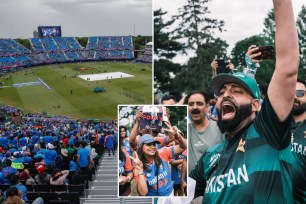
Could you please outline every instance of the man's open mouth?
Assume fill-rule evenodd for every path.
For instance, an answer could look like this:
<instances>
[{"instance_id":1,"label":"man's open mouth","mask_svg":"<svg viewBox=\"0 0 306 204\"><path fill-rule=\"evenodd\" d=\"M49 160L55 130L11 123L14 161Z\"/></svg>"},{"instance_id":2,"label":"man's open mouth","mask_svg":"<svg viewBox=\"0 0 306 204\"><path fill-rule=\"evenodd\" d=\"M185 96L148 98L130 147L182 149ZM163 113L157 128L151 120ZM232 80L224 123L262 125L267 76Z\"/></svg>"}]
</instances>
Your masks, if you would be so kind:
<instances>
[{"instance_id":1,"label":"man's open mouth","mask_svg":"<svg viewBox=\"0 0 306 204\"><path fill-rule=\"evenodd\" d=\"M221 111L222 115L222 120L228 120L233 119L236 113L236 111L235 107L233 103L229 101L226 101L222 102L221 108L222 112Z\"/></svg>"}]
</instances>

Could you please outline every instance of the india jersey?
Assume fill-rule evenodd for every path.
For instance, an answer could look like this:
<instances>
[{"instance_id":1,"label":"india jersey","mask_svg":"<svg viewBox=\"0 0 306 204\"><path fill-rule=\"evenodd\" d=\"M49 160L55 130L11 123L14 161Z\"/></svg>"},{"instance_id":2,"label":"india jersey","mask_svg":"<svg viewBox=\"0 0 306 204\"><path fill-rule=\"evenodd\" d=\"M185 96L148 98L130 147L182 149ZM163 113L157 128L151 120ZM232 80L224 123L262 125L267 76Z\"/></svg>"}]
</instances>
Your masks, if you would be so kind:
<instances>
[{"instance_id":1,"label":"india jersey","mask_svg":"<svg viewBox=\"0 0 306 204\"><path fill-rule=\"evenodd\" d=\"M129 140L128 139L124 139L123 143L123 147L124 146L127 153L131 156L133 155L133 151L134 152L129 143Z\"/></svg>"},{"instance_id":2,"label":"india jersey","mask_svg":"<svg viewBox=\"0 0 306 204\"><path fill-rule=\"evenodd\" d=\"M131 161L129 157L129 155L123 148L122 151L124 155L125 158L124 161L119 160L119 175L123 175L122 174L126 175L130 172L133 172L133 167Z\"/></svg>"},{"instance_id":3,"label":"india jersey","mask_svg":"<svg viewBox=\"0 0 306 204\"><path fill-rule=\"evenodd\" d=\"M204 194L203 203L272 203L293 203L291 171L292 165L292 155L290 151L290 124L292 117L289 116L284 122L280 122L267 97L264 102L261 110L250 125L242 130L232 139L226 138L226 140L208 150L199 161L194 171L191 172L191 177L197 181L197 189L203 187ZM200 186L201 182L204 186Z\"/></svg>"},{"instance_id":4,"label":"india jersey","mask_svg":"<svg viewBox=\"0 0 306 204\"><path fill-rule=\"evenodd\" d=\"M306 203L306 124L305 119L303 122L297 123L292 126L292 134L294 134L294 138L291 145L291 151L293 154L294 159L293 162L293 168L292 172L293 178L293 194L294 202L297 203Z\"/></svg>"},{"instance_id":5,"label":"india jersey","mask_svg":"<svg viewBox=\"0 0 306 204\"><path fill-rule=\"evenodd\" d=\"M177 167L179 166L173 165L172 165L171 174L172 181L173 181L175 185L180 184L181 174L181 169ZM187 158L187 156L182 153L176 157L175 160L179 160L182 159ZM185 178L185 182L187 182L187 178ZM186 154L186 149L185 152Z\"/></svg>"},{"instance_id":6,"label":"india jersey","mask_svg":"<svg viewBox=\"0 0 306 204\"><path fill-rule=\"evenodd\" d=\"M148 192L146 196L167 196L171 194L173 190L173 184L171 180L171 172L169 167L168 162L171 158L174 158L174 147L165 147L159 150L159 156L160 156L162 160L162 164L158 168L157 166L154 162L148 167L148 171L144 171L148 187Z\"/></svg>"}]
</instances>

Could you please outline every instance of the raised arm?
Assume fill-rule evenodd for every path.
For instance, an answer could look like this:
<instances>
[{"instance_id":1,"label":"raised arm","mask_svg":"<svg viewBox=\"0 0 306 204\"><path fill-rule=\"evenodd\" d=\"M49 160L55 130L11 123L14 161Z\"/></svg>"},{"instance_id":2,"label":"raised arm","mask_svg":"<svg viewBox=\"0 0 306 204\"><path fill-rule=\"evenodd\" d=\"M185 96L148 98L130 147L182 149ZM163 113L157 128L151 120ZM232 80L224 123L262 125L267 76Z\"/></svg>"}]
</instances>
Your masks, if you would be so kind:
<instances>
[{"instance_id":1,"label":"raised arm","mask_svg":"<svg viewBox=\"0 0 306 204\"><path fill-rule=\"evenodd\" d=\"M275 22L276 30L275 37L276 57L276 61L275 70L270 83L268 90L268 95L272 105L280 121L284 121L289 114L292 108L294 99L295 91L295 86L296 82L299 63L299 51L297 29L295 23L292 6L291 0L273 0L275 16Z\"/></svg>"},{"instance_id":2,"label":"raised arm","mask_svg":"<svg viewBox=\"0 0 306 204\"><path fill-rule=\"evenodd\" d=\"M136 158L132 160L134 160L134 172L136 172L135 174L137 185L136 183L137 189L137 190L140 196L145 196L148 192L148 186L147 184L145 175L143 171L143 164L138 157L138 155L136 151L135 150L135 154Z\"/></svg>"},{"instance_id":3,"label":"raised arm","mask_svg":"<svg viewBox=\"0 0 306 204\"><path fill-rule=\"evenodd\" d=\"M187 149L187 143L183 136L183 133L181 131L180 132L176 126L171 126L170 123L166 123L164 124L169 128L164 130L168 132L168 137L177 140L179 144L174 146L174 154L177 155L181 153L186 149Z\"/></svg>"},{"instance_id":4,"label":"raised arm","mask_svg":"<svg viewBox=\"0 0 306 204\"><path fill-rule=\"evenodd\" d=\"M181 169L181 175L180 182L182 191L184 192L186 191L185 187L186 189L187 185L185 181L185 179L187 175L187 158L184 158L183 161Z\"/></svg>"},{"instance_id":5,"label":"raised arm","mask_svg":"<svg viewBox=\"0 0 306 204\"><path fill-rule=\"evenodd\" d=\"M141 118L143 114L142 111L138 111L136 114L136 121L131 131L129 140L130 146L134 148L135 146L136 148L136 139L140 123L140 118Z\"/></svg>"}]
</instances>

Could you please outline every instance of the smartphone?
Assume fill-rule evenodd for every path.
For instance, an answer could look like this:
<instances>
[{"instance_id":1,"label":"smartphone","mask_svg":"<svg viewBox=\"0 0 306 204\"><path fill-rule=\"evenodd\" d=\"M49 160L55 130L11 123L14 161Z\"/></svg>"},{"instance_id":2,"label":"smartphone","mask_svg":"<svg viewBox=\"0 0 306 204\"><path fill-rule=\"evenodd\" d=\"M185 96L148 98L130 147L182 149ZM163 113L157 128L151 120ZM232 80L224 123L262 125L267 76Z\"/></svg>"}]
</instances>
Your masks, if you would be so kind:
<instances>
[{"instance_id":1,"label":"smartphone","mask_svg":"<svg viewBox=\"0 0 306 204\"><path fill-rule=\"evenodd\" d=\"M229 63L222 59L218 59L216 60L218 64L217 73L217 75L223 73L227 73L231 72L231 69L225 66L229 65Z\"/></svg>"},{"instance_id":2,"label":"smartphone","mask_svg":"<svg viewBox=\"0 0 306 204\"><path fill-rule=\"evenodd\" d=\"M275 57L275 50L274 46L261 46L257 47L260 48L254 53L253 54L260 52L261 52L261 55L258 56L253 59L259 60L272 59L276 58Z\"/></svg>"}]
</instances>

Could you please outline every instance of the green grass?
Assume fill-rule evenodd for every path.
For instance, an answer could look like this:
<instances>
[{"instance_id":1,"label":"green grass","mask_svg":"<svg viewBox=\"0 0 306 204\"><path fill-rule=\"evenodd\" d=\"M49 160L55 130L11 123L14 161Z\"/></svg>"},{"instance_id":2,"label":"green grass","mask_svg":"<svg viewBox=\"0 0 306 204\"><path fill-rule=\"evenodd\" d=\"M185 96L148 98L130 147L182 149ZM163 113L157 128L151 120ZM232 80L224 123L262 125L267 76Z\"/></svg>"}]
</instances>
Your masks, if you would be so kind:
<instances>
[{"instance_id":1,"label":"green grass","mask_svg":"<svg viewBox=\"0 0 306 204\"><path fill-rule=\"evenodd\" d=\"M148 65L144 64L127 63L105 62L95 62L93 63L51 65L31 68L34 74L26 74L25 70L14 74L10 74L13 78L5 79L6 75L0 79L5 85L10 87L0 89L0 102L4 105L11 105L22 109L26 112L40 112L45 111L49 114L58 115L63 115L76 118L111 118L113 119L117 118L117 104L152 104L152 70ZM88 82L78 77L74 78L69 77L78 74L86 74L110 72L116 71L124 72L135 76L129 78L115 79L99 81ZM45 86L41 85L15 88L10 86L13 84L38 81L38 77L45 81L53 90L48 90ZM103 87L107 90L102 93L94 93L93 90L96 86ZM123 88L132 92L129 96L122 94ZM77 68L89 67L94 69L81 71ZM66 75L66 79L61 78Z\"/></svg>"}]
</instances>

